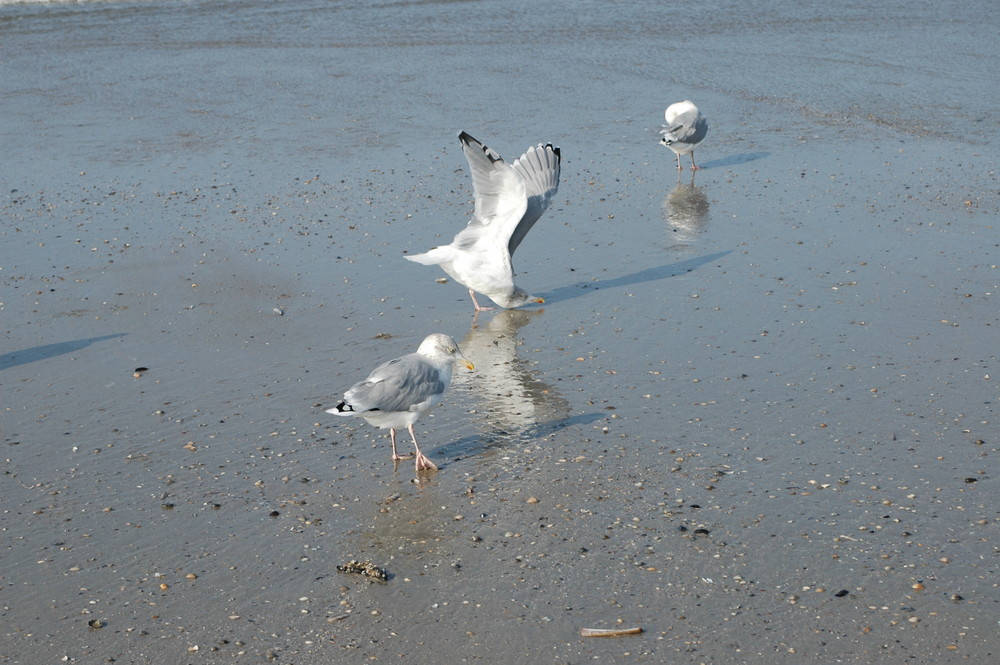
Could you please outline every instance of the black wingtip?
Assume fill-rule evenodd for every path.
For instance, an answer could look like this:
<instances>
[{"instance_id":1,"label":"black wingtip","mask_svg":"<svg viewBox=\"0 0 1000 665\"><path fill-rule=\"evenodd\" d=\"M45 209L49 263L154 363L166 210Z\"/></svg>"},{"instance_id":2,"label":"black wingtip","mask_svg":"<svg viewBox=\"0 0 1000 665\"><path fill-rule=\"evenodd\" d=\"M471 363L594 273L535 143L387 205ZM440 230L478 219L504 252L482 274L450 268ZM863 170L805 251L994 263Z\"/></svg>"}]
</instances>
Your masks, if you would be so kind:
<instances>
[{"instance_id":1,"label":"black wingtip","mask_svg":"<svg viewBox=\"0 0 1000 665\"><path fill-rule=\"evenodd\" d=\"M476 139L463 130L458 136L463 144L464 149L469 149L478 148L492 163L503 162L503 158L498 153L487 146L477 139Z\"/></svg>"},{"instance_id":2,"label":"black wingtip","mask_svg":"<svg viewBox=\"0 0 1000 665\"><path fill-rule=\"evenodd\" d=\"M469 147L476 146L489 156L489 148L480 141L476 139L465 131L459 133L459 138L464 147Z\"/></svg>"}]
</instances>

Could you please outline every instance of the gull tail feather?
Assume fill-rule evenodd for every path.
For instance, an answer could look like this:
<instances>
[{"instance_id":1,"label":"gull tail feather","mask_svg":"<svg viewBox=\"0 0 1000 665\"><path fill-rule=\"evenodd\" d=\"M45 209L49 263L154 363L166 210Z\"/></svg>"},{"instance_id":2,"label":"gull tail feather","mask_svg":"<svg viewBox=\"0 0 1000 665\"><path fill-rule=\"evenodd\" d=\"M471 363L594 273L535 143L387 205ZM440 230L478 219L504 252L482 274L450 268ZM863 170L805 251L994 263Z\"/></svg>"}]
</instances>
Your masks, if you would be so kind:
<instances>
[{"instance_id":1,"label":"gull tail feather","mask_svg":"<svg viewBox=\"0 0 1000 665\"><path fill-rule=\"evenodd\" d=\"M357 414L352 405L348 404L343 400L334 407L326 410L326 412L334 415L345 416L352 416Z\"/></svg>"},{"instance_id":2,"label":"gull tail feather","mask_svg":"<svg viewBox=\"0 0 1000 665\"><path fill-rule=\"evenodd\" d=\"M449 246L439 246L433 248L427 252L420 254L403 256L408 260L425 265L434 265L444 263L454 259L455 255L453 248Z\"/></svg>"}]
</instances>

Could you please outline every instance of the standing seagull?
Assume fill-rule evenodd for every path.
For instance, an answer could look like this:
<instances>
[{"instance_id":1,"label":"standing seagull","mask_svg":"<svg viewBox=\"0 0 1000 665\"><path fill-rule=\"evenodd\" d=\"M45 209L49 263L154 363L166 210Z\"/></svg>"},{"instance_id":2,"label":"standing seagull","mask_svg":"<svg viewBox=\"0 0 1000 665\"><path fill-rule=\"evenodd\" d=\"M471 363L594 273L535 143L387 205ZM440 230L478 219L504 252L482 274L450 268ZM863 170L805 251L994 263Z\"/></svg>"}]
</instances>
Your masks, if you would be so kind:
<instances>
[{"instance_id":1,"label":"standing seagull","mask_svg":"<svg viewBox=\"0 0 1000 665\"><path fill-rule=\"evenodd\" d=\"M453 360L462 360L470 371L475 367L465 359L454 340L447 335L436 333L426 337L415 352L387 362L379 366L364 380L353 385L344 395L343 400L326 412L342 416L360 415L369 423L382 429L389 428L392 447L392 459L396 461L410 458L398 455L396 447L396 428L407 427L414 444L416 470L437 469L436 465L420 452L415 436L413 426L417 419L435 407L450 384Z\"/></svg>"},{"instance_id":2,"label":"standing seagull","mask_svg":"<svg viewBox=\"0 0 1000 665\"><path fill-rule=\"evenodd\" d=\"M482 293L502 308L517 308L529 302L544 302L513 284L512 255L531 228L548 207L558 188L561 158L560 149L549 144L532 147L510 165L497 153L463 131L459 137L472 174L475 197L474 215L466 227L457 234L449 245L437 246L425 253L404 257L409 260L426 265L438 264L451 277L469 289L476 311L493 309L479 306L475 293Z\"/></svg>"},{"instance_id":3,"label":"standing seagull","mask_svg":"<svg viewBox=\"0 0 1000 665\"><path fill-rule=\"evenodd\" d=\"M661 143L672 150L677 156L677 169L682 171L681 154L691 154L692 170L699 170L694 159L694 151L696 147L706 136L708 124L704 117L696 106L688 100L672 104L665 109L665 118L666 124L661 131Z\"/></svg>"}]
</instances>

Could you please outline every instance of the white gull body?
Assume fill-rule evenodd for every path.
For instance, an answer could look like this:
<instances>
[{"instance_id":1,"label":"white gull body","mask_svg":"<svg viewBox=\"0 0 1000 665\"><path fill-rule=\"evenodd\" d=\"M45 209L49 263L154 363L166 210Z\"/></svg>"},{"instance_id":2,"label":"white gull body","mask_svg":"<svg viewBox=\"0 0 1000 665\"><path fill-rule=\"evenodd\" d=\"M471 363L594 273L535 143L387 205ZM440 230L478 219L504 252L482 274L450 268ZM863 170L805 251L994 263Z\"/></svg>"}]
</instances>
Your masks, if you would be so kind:
<instances>
[{"instance_id":1,"label":"white gull body","mask_svg":"<svg viewBox=\"0 0 1000 665\"><path fill-rule=\"evenodd\" d=\"M515 285L512 263L512 255L532 227L548 207L558 188L561 157L559 148L548 144L531 147L512 164L507 164L500 155L463 131L459 137L471 171L475 196L474 216L449 245L437 246L425 253L404 257L409 260L426 265L438 265L455 280L468 288L476 311L492 309L478 305L475 294L481 292L502 308L516 308L530 302L544 302Z\"/></svg>"},{"instance_id":2,"label":"white gull body","mask_svg":"<svg viewBox=\"0 0 1000 665\"><path fill-rule=\"evenodd\" d=\"M436 333L426 337L415 352L379 365L366 379L357 383L344 393L342 401L326 412L341 416L360 416L372 425L384 429L389 428L393 460L409 459L398 454L396 448L396 429L407 427L414 445L416 471L438 468L419 449L412 425L438 404L451 381L453 362L461 359L471 371L473 365L464 358L456 342L447 335Z\"/></svg>"},{"instance_id":3,"label":"white gull body","mask_svg":"<svg viewBox=\"0 0 1000 665\"><path fill-rule=\"evenodd\" d=\"M672 150L677 158L677 169L682 171L681 154L690 154L693 171L698 169L694 159L694 150L707 135L708 123L697 107L689 99L669 105L664 112L666 124L661 131L661 143Z\"/></svg>"}]
</instances>

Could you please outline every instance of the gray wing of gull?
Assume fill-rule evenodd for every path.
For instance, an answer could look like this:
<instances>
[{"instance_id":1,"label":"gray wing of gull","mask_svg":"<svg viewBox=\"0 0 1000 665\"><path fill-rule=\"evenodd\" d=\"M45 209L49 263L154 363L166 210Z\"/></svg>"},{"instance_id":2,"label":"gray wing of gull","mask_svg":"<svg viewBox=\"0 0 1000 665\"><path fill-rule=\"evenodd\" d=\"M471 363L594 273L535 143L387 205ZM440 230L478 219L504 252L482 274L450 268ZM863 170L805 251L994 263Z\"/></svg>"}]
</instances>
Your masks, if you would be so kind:
<instances>
[{"instance_id":1,"label":"gray wing of gull","mask_svg":"<svg viewBox=\"0 0 1000 665\"><path fill-rule=\"evenodd\" d=\"M675 142L690 144L697 144L707 135L708 123L698 110L691 109L677 116L669 127L665 127L660 133Z\"/></svg>"},{"instance_id":2,"label":"gray wing of gull","mask_svg":"<svg viewBox=\"0 0 1000 665\"><path fill-rule=\"evenodd\" d=\"M390 361L379 366L364 380L351 387L345 394L345 400L358 413L375 410L386 412L404 412L433 396L443 393L447 387L437 368L425 360L419 355L414 353Z\"/></svg>"},{"instance_id":3,"label":"gray wing of gull","mask_svg":"<svg viewBox=\"0 0 1000 665\"><path fill-rule=\"evenodd\" d=\"M540 144L529 149L513 163L513 168L523 180L527 195L527 207L512 233L508 242L508 252L512 255L526 235L550 204L558 189L561 165L561 156L560 149L549 144Z\"/></svg>"},{"instance_id":4,"label":"gray wing of gull","mask_svg":"<svg viewBox=\"0 0 1000 665\"><path fill-rule=\"evenodd\" d=\"M523 180L500 155L463 131L459 136L471 171L475 195L475 211L473 219L455 238L455 243L461 249L468 249L482 240L500 245L508 241L516 226L517 221L521 219L527 206L527 194Z\"/></svg>"}]
</instances>

